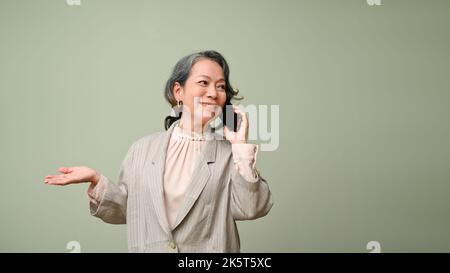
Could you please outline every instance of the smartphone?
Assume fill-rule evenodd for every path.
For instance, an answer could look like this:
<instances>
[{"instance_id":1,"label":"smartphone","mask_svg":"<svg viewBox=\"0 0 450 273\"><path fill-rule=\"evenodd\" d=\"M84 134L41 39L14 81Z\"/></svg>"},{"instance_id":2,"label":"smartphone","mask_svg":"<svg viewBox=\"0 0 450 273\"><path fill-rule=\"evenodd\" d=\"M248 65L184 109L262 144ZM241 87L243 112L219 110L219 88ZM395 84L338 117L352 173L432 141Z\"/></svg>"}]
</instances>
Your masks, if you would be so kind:
<instances>
[{"instance_id":1,"label":"smartphone","mask_svg":"<svg viewBox=\"0 0 450 273\"><path fill-rule=\"evenodd\" d=\"M222 110L222 122L224 126L228 126L226 127L231 131L237 132L240 126L241 122L241 117L239 114L235 113L232 105L230 101L227 101L224 108Z\"/></svg>"}]
</instances>

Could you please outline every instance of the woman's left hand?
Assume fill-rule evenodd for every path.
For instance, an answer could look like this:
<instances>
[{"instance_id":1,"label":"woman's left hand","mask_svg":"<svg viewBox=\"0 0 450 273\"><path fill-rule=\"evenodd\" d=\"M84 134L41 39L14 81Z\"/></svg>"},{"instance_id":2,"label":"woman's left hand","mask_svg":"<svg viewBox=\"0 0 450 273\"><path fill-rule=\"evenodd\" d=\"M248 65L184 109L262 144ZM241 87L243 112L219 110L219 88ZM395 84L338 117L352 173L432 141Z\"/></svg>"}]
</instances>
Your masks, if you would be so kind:
<instances>
[{"instance_id":1,"label":"woman's left hand","mask_svg":"<svg viewBox=\"0 0 450 273\"><path fill-rule=\"evenodd\" d=\"M247 143L248 135L248 130L249 126L247 113L242 112L240 108L237 106L233 106L234 112L239 115L240 115L241 119L240 127L239 127L237 132L236 132L229 130L227 126L224 126L224 132L225 138L231 142L232 144L243 143Z\"/></svg>"}]
</instances>

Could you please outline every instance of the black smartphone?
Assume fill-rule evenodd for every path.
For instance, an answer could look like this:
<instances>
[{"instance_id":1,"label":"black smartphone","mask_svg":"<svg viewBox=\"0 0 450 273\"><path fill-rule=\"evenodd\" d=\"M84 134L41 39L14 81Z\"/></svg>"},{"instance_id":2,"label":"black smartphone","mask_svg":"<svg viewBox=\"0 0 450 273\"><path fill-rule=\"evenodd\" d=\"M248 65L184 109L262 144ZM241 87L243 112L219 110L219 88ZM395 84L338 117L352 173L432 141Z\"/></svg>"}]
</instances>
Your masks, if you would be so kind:
<instances>
[{"instance_id":1,"label":"black smartphone","mask_svg":"<svg viewBox=\"0 0 450 273\"><path fill-rule=\"evenodd\" d=\"M223 109L222 110L222 122L224 126L227 126L230 131L232 131L237 132L239 128L241 122L241 118L239 114L235 113L232 105L231 102L227 101Z\"/></svg>"}]
</instances>

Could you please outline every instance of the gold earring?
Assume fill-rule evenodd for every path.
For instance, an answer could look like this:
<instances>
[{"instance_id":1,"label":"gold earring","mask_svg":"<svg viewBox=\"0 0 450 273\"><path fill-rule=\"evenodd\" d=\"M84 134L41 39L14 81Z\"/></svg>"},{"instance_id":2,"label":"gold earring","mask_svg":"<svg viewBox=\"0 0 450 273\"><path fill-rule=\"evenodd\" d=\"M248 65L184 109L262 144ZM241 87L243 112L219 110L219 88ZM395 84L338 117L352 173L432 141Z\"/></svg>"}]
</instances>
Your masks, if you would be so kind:
<instances>
[{"instance_id":1,"label":"gold earring","mask_svg":"<svg viewBox=\"0 0 450 273\"><path fill-rule=\"evenodd\" d=\"M181 117L182 111L183 102L180 100L181 101L177 101L177 107L175 107L175 111L176 117Z\"/></svg>"}]
</instances>

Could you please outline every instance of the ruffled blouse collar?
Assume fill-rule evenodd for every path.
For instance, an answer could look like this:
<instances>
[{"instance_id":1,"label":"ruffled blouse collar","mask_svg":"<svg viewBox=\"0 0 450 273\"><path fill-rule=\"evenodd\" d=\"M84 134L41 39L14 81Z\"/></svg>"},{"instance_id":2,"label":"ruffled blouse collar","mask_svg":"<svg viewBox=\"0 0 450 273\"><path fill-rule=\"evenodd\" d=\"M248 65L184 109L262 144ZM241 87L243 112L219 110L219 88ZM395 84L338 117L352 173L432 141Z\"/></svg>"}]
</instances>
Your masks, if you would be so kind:
<instances>
[{"instance_id":1,"label":"ruffled blouse collar","mask_svg":"<svg viewBox=\"0 0 450 273\"><path fill-rule=\"evenodd\" d=\"M203 141L210 140L214 139L214 134L212 130L211 126L208 125L208 128L205 133L202 134L181 128L179 125L179 120L174 126L174 128L172 132L172 138L189 140L194 141Z\"/></svg>"}]
</instances>

